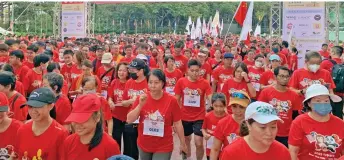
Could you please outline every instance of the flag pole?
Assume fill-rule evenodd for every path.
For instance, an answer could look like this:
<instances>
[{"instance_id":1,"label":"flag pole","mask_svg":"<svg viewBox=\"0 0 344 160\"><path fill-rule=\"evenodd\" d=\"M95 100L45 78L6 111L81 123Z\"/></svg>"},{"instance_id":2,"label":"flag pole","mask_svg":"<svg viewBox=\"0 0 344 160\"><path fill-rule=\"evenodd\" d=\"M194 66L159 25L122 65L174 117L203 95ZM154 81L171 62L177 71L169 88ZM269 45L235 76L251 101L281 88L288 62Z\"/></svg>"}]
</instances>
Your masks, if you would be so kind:
<instances>
[{"instance_id":1,"label":"flag pole","mask_svg":"<svg viewBox=\"0 0 344 160\"><path fill-rule=\"evenodd\" d=\"M232 25L234 18L238 10L241 5L242 2L240 2L236 10L236 11L233 16L228 28L225 36L225 42L227 37L231 24Z\"/></svg>"}]
</instances>

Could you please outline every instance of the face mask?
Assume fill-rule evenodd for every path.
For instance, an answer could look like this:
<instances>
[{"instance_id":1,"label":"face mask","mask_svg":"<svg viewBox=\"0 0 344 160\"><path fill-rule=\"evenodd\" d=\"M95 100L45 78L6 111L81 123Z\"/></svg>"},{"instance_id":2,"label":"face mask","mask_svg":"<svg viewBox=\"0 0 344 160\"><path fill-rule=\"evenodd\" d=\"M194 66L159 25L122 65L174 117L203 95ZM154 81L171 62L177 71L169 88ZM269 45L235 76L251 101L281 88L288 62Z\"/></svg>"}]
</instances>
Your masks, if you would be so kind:
<instances>
[{"instance_id":1,"label":"face mask","mask_svg":"<svg viewBox=\"0 0 344 160\"><path fill-rule=\"evenodd\" d=\"M262 62L256 61L255 64L255 66L259 68L263 66L263 63Z\"/></svg>"},{"instance_id":2,"label":"face mask","mask_svg":"<svg viewBox=\"0 0 344 160\"><path fill-rule=\"evenodd\" d=\"M313 103L313 107L315 112L321 116L324 116L328 114L332 111L332 107L330 103Z\"/></svg>"},{"instance_id":3,"label":"face mask","mask_svg":"<svg viewBox=\"0 0 344 160\"><path fill-rule=\"evenodd\" d=\"M308 66L308 67L311 72L315 73L319 70L320 66L321 65L313 64L311 65Z\"/></svg>"},{"instance_id":4,"label":"face mask","mask_svg":"<svg viewBox=\"0 0 344 160\"><path fill-rule=\"evenodd\" d=\"M272 48L272 50L274 53L278 53L279 49L277 48Z\"/></svg>"},{"instance_id":5,"label":"face mask","mask_svg":"<svg viewBox=\"0 0 344 160\"><path fill-rule=\"evenodd\" d=\"M134 80L138 79L137 73L130 73L130 77Z\"/></svg>"}]
</instances>

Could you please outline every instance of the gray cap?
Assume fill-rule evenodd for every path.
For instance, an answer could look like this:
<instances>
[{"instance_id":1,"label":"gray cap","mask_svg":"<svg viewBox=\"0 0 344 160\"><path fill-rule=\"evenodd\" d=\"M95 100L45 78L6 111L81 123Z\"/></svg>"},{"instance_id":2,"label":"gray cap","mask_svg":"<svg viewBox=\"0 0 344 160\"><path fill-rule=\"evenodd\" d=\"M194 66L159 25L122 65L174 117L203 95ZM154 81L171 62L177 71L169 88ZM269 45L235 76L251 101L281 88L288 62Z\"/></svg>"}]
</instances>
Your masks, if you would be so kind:
<instances>
[{"instance_id":1,"label":"gray cap","mask_svg":"<svg viewBox=\"0 0 344 160\"><path fill-rule=\"evenodd\" d=\"M45 105L55 103L56 98L53 92L50 88L44 87L36 89L33 91L32 91L30 95L26 104L24 104L35 108L39 108L45 106Z\"/></svg>"}]
</instances>

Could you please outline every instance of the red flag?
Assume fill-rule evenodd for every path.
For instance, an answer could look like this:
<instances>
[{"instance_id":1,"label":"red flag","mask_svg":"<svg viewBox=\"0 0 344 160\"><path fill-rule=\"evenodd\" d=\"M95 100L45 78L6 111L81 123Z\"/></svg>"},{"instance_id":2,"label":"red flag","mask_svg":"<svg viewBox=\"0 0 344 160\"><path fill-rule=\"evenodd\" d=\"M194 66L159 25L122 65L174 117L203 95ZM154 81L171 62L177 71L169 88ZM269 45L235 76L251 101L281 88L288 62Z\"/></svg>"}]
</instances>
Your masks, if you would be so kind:
<instances>
[{"instance_id":1,"label":"red flag","mask_svg":"<svg viewBox=\"0 0 344 160\"><path fill-rule=\"evenodd\" d=\"M240 2L240 3L234 16L234 18L241 27L242 27L247 13L248 8L247 6L247 2Z\"/></svg>"}]
</instances>

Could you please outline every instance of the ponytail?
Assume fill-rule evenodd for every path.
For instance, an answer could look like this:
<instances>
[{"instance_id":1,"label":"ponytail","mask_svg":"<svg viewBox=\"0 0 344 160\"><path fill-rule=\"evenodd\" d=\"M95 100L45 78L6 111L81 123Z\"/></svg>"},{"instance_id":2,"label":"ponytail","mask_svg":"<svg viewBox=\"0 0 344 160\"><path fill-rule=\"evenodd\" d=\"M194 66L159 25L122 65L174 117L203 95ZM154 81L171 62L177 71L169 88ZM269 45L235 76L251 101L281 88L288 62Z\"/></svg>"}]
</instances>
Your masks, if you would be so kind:
<instances>
[{"instance_id":1,"label":"ponytail","mask_svg":"<svg viewBox=\"0 0 344 160\"><path fill-rule=\"evenodd\" d=\"M102 111L100 110L101 111L93 112L95 113L91 116L94 118L98 116L99 113L100 119L96 126L95 133L90 142L88 149L88 151L90 151L94 148L99 145L102 139L103 135L103 124Z\"/></svg>"},{"instance_id":2,"label":"ponytail","mask_svg":"<svg viewBox=\"0 0 344 160\"><path fill-rule=\"evenodd\" d=\"M256 122L252 119L248 119L247 121L243 121L240 125L240 128L239 135L242 137L249 135L249 130L247 124L247 122L250 126L253 122Z\"/></svg>"}]
</instances>

